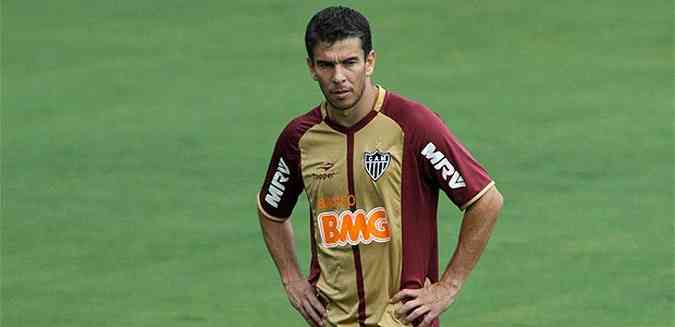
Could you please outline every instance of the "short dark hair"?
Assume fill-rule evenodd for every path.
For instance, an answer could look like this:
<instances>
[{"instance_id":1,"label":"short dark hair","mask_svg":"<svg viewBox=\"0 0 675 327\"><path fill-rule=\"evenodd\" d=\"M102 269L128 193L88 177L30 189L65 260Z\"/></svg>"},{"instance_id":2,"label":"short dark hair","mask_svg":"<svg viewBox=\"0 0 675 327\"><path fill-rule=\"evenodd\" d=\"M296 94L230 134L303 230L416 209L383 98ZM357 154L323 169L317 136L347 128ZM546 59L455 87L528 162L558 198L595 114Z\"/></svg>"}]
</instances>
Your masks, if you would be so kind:
<instances>
[{"instance_id":1,"label":"short dark hair","mask_svg":"<svg viewBox=\"0 0 675 327\"><path fill-rule=\"evenodd\" d=\"M364 56L368 55L372 49L372 45L370 27L367 18L357 11L353 9L341 6L333 6L324 9L318 12L312 17L307 26L305 36L305 43L308 56L313 60L313 50L318 43L322 42L326 42L330 44L348 38L355 37L361 39L361 46L364 52Z\"/></svg>"}]
</instances>

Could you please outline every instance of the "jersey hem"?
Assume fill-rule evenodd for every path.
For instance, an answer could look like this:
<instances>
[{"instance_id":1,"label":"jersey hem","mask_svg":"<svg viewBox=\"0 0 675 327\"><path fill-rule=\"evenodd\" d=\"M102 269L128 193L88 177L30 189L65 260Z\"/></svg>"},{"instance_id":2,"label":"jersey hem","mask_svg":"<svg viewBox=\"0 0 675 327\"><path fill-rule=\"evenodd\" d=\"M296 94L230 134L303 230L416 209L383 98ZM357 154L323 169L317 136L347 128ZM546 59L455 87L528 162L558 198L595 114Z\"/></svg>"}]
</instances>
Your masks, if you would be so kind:
<instances>
[{"instance_id":1,"label":"jersey hem","mask_svg":"<svg viewBox=\"0 0 675 327\"><path fill-rule=\"evenodd\" d=\"M257 193L256 197L257 201L257 206L260 213L266 218L273 221L278 222L284 222L290 217L282 218L276 217L266 212L262 205L260 201L260 193Z\"/></svg>"},{"instance_id":2,"label":"jersey hem","mask_svg":"<svg viewBox=\"0 0 675 327\"><path fill-rule=\"evenodd\" d=\"M494 187L496 182L492 181L486 186L477 194L471 199L462 206L459 208L463 211L467 209L470 205L474 203L480 198L489 190L493 187Z\"/></svg>"}]
</instances>

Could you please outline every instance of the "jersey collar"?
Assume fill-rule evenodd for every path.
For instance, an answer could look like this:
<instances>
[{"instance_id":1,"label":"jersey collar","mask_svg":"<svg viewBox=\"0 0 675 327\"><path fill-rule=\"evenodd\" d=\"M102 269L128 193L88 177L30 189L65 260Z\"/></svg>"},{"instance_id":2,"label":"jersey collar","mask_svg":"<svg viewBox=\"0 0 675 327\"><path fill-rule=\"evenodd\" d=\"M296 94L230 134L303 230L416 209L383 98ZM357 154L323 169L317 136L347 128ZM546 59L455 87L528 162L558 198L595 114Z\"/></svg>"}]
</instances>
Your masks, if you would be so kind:
<instances>
[{"instance_id":1,"label":"jersey collar","mask_svg":"<svg viewBox=\"0 0 675 327\"><path fill-rule=\"evenodd\" d=\"M353 125L349 127L345 127L341 125L334 122L328 118L326 110L326 101L322 102L321 107L321 112L323 121L329 126L335 130L342 133L353 133L359 130L369 123L377 114L381 109L383 105L386 94L386 90L380 85L375 85L378 89L378 94L376 100L372 109L366 116L359 121Z\"/></svg>"}]
</instances>

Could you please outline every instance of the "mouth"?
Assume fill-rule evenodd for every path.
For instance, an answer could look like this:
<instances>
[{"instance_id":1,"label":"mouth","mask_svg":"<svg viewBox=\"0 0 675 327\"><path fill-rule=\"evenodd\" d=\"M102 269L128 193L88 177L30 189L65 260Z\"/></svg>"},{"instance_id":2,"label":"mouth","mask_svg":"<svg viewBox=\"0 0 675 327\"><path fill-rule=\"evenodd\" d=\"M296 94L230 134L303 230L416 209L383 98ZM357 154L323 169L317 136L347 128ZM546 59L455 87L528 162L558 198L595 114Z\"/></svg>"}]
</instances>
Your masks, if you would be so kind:
<instances>
[{"instance_id":1,"label":"mouth","mask_svg":"<svg viewBox=\"0 0 675 327\"><path fill-rule=\"evenodd\" d=\"M331 94L337 97L338 98L346 98L351 92L351 90L349 89L339 89L331 91Z\"/></svg>"}]
</instances>

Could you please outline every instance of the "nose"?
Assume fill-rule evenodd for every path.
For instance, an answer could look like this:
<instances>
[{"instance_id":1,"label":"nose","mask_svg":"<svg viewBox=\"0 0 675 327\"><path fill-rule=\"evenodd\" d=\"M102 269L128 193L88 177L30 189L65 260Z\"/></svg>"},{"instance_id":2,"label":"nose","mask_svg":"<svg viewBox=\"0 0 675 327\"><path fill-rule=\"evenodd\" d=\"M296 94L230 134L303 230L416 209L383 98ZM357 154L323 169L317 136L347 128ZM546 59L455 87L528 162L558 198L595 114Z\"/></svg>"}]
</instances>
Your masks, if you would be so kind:
<instances>
[{"instance_id":1,"label":"nose","mask_svg":"<svg viewBox=\"0 0 675 327\"><path fill-rule=\"evenodd\" d=\"M340 66L339 64L334 66L336 67L335 68L332 80L335 84L340 84L346 81L346 77L344 73L344 69L341 64Z\"/></svg>"}]
</instances>

